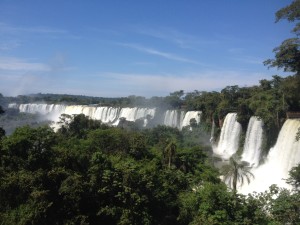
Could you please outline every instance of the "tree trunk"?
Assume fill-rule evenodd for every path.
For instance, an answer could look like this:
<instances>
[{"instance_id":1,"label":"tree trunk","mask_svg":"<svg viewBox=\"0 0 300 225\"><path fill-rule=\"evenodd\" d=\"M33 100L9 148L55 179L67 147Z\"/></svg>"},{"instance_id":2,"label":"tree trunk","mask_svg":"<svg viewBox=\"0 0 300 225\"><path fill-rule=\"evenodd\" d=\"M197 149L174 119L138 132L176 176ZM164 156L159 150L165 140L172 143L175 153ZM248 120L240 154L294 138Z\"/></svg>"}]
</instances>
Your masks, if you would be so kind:
<instances>
[{"instance_id":1,"label":"tree trunk","mask_svg":"<svg viewBox=\"0 0 300 225\"><path fill-rule=\"evenodd\" d=\"M237 181L238 171L237 168L235 172L234 170L234 175L232 184L233 188L233 191L236 192L237 188Z\"/></svg>"}]
</instances>

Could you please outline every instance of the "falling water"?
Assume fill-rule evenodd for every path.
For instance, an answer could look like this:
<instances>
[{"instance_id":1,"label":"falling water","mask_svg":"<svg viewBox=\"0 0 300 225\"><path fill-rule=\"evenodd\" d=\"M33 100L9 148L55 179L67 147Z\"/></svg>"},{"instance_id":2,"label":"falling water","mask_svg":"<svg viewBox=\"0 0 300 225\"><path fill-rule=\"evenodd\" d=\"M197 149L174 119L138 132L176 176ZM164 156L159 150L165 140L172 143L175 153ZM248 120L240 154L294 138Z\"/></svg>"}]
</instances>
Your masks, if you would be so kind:
<instances>
[{"instance_id":1,"label":"falling water","mask_svg":"<svg viewBox=\"0 0 300 225\"><path fill-rule=\"evenodd\" d=\"M118 121L120 110L120 108L110 107L96 107L96 109L92 118L93 119L100 120L104 123L111 124L116 123L114 122Z\"/></svg>"},{"instance_id":2,"label":"falling water","mask_svg":"<svg viewBox=\"0 0 300 225\"><path fill-rule=\"evenodd\" d=\"M250 118L250 119L247 130L242 157L242 161L247 161L252 166L256 167L259 165L259 161L261 156L261 149L263 137L263 124L262 120L258 119L258 118L254 116Z\"/></svg>"},{"instance_id":3,"label":"falling water","mask_svg":"<svg viewBox=\"0 0 300 225\"><path fill-rule=\"evenodd\" d=\"M153 117L155 113L155 109L141 108L133 107L135 108L122 108L119 115L119 118L124 118L128 121L135 121L139 119L143 119L147 117L149 114L152 118ZM116 125L120 122L118 121L113 125ZM148 122L144 120L144 126L146 122L147 123Z\"/></svg>"},{"instance_id":4,"label":"falling water","mask_svg":"<svg viewBox=\"0 0 300 225\"><path fill-rule=\"evenodd\" d=\"M66 106L62 105L48 104L21 104L19 107L20 112L29 113L33 113L31 114L38 113L39 113L47 117L45 118L51 120L55 121L58 120L59 117L61 113L65 110ZM14 109L16 107L12 105L14 104L10 104L9 107L11 107L11 105Z\"/></svg>"},{"instance_id":5,"label":"falling water","mask_svg":"<svg viewBox=\"0 0 300 225\"><path fill-rule=\"evenodd\" d=\"M215 124L214 120L212 120L212 124L211 133L210 141L213 145L214 141L214 136L215 128Z\"/></svg>"},{"instance_id":6,"label":"falling water","mask_svg":"<svg viewBox=\"0 0 300 225\"><path fill-rule=\"evenodd\" d=\"M276 143L274 147L270 149L270 151L264 164L258 167L251 170L254 176L254 180L249 184L244 184L244 186L240 188L240 192L245 194L250 193L254 191L259 192L264 191L273 184L276 184L281 187L285 187L289 188L289 185L285 183L285 180L288 176L288 174L292 167L293 167L300 163L300 141L296 141L296 134L300 125L300 119L288 119L284 124L280 132Z\"/></svg>"},{"instance_id":7,"label":"falling water","mask_svg":"<svg viewBox=\"0 0 300 225\"><path fill-rule=\"evenodd\" d=\"M201 116L201 112L197 111L189 111L185 113L184 117L180 126L180 128L182 128L186 126L189 126L190 125L190 121L191 119L195 119L197 124L200 123Z\"/></svg>"},{"instance_id":8,"label":"falling water","mask_svg":"<svg viewBox=\"0 0 300 225\"><path fill-rule=\"evenodd\" d=\"M213 148L214 153L218 155L224 159L228 159L238 150L239 140L241 130L241 126L240 123L238 123L236 119L237 115L236 113L228 113L225 118L223 126L221 130L220 140L219 141L218 146Z\"/></svg>"},{"instance_id":9,"label":"falling water","mask_svg":"<svg viewBox=\"0 0 300 225\"><path fill-rule=\"evenodd\" d=\"M117 126L120 118L124 118L128 121L135 121L139 119L144 119L144 126L146 126L149 121L147 121L147 116L153 118L156 116L157 112L155 108L140 108L136 107L130 108L108 107L102 107L82 105L71 105L67 106L63 105L33 104L22 104L18 105L13 103L8 106L11 108L19 108L20 112L31 113L39 113L47 116L47 118L55 122L59 121L59 118L61 114L75 115L79 114L83 114L93 119L100 120L105 123ZM161 124L168 126L175 127L180 129L184 126L189 125L190 119L195 118L198 124L200 120L201 111L190 111L186 112L179 110L168 110L163 112L163 114L158 117L163 117Z\"/></svg>"},{"instance_id":10,"label":"falling water","mask_svg":"<svg viewBox=\"0 0 300 225\"><path fill-rule=\"evenodd\" d=\"M182 117L182 113L177 111L178 110L167 110L165 113L164 117L164 121L163 124L167 126L180 128L180 121L183 121L179 119L181 118L179 117Z\"/></svg>"}]
</instances>

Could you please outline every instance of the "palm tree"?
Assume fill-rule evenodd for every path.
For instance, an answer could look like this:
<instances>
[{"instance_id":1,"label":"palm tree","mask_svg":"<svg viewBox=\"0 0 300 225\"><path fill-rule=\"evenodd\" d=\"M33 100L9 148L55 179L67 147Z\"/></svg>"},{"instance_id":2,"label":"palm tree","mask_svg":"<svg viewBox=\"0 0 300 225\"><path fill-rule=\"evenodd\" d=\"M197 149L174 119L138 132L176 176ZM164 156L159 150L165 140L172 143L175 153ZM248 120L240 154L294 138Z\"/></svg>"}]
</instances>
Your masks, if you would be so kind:
<instances>
[{"instance_id":1,"label":"palm tree","mask_svg":"<svg viewBox=\"0 0 300 225\"><path fill-rule=\"evenodd\" d=\"M174 140L171 140L168 144L164 150L165 150L164 153L164 154L168 159L168 168L172 167L171 166L172 158L174 158L176 151L177 146Z\"/></svg>"},{"instance_id":2,"label":"palm tree","mask_svg":"<svg viewBox=\"0 0 300 225\"><path fill-rule=\"evenodd\" d=\"M235 193L237 189L237 185L238 181L242 186L246 178L248 183L250 183L250 179L251 177L254 178L254 175L250 172L250 168L247 163L238 159L234 157L231 157L229 161L229 164L222 167L221 172L224 176L224 181L227 183L229 183Z\"/></svg>"},{"instance_id":3,"label":"palm tree","mask_svg":"<svg viewBox=\"0 0 300 225\"><path fill-rule=\"evenodd\" d=\"M298 131L296 134L296 141L299 141L300 139L300 128L299 126Z\"/></svg>"}]
</instances>

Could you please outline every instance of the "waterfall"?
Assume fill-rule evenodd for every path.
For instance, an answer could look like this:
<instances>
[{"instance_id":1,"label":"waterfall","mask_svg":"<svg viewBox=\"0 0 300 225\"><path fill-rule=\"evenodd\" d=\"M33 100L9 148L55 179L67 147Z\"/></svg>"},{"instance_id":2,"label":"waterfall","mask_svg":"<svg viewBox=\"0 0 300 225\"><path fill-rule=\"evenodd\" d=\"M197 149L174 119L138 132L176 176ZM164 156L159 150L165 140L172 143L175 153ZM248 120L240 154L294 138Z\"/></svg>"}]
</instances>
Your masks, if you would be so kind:
<instances>
[{"instance_id":1,"label":"waterfall","mask_svg":"<svg viewBox=\"0 0 300 225\"><path fill-rule=\"evenodd\" d=\"M261 154L261 149L263 137L263 121L258 118L254 116L250 118L250 119L247 130L246 135L242 157L242 161L250 162L249 163L250 165L256 167L259 165L259 162Z\"/></svg>"},{"instance_id":2,"label":"waterfall","mask_svg":"<svg viewBox=\"0 0 300 225\"><path fill-rule=\"evenodd\" d=\"M180 115L181 117L181 113L179 114L177 110L167 110L165 113L164 117L164 121L163 124L167 126L180 128L180 120L179 115Z\"/></svg>"},{"instance_id":3,"label":"waterfall","mask_svg":"<svg viewBox=\"0 0 300 225\"><path fill-rule=\"evenodd\" d=\"M214 139L215 125L214 119L212 119L212 124L211 133L210 142L213 144L215 140Z\"/></svg>"},{"instance_id":4,"label":"waterfall","mask_svg":"<svg viewBox=\"0 0 300 225\"><path fill-rule=\"evenodd\" d=\"M274 147L270 149L269 153L266 160L264 164L258 167L251 170L254 176L254 180L249 184L244 184L244 186L240 188L240 192L245 194L250 193L254 191L259 192L267 190L272 184L276 184L281 187L289 188L289 185L285 183L284 179L288 178L288 174L292 167L293 167L300 163L300 141L296 141L295 137L299 127L300 127L300 119L287 119L280 131L277 141Z\"/></svg>"},{"instance_id":5,"label":"waterfall","mask_svg":"<svg viewBox=\"0 0 300 225\"><path fill-rule=\"evenodd\" d=\"M83 112L83 110L85 106L79 105L69 105L71 106L66 106L66 108L64 112L62 113L70 115L75 115L82 114Z\"/></svg>"},{"instance_id":6,"label":"waterfall","mask_svg":"<svg viewBox=\"0 0 300 225\"><path fill-rule=\"evenodd\" d=\"M153 117L155 113L155 109L141 108L133 107L135 108L122 108L119 116L119 120L120 118L124 118L128 121L135 121L139 119L143 119L147 117L147 115L151 115L149 116ZM117 125L119 122L120 121L115 121L117 122L113 125ZM144 121L144 126L146 125L147 121Z\"/></svg>"},{"instance_id":7,"label":"waterfall","mask_svg":"<svg viewBox=\"0 0 300 225\"><path fill-rule=\"evenodd\" d=\"M197 111L189 111L187 112L186 112L180 126L180 128L182 128L186 126L189 126L190 125L190 121L191 119L195 119L198 125L198 123L200 123L201 116L201 112Z\"/></svg>"},{"instance_id":8,"label":"waterfall","mask_svg":"<svg viewBox=\"0 0 300 225\"><path fill-rule=\"evenodd\" d=\"M154 108L137 108L139 107L127 108L111 107L88 105L72 105L64 106L66 105L44 104L37 104L33 103L29 104L22 104L18 105L14 103L9 104L9 108L19 108L20 112L31 113L39 113L46 116L48 117L46 118L58 123L61 114L75 115L79 114L83 114L93 119L100 120L104 123L112 125L117 126L120 118L124 118L128 121L135 121L140 119L144 119L144 126L148 125L148 121L147 116L154 118L157 114L163 114L158 116L158 118L164 118L159 124L163 124L167 126L176 127L180 130L184 126L189 125L190 119L195 118L198 124L200 121L200 116L201 112L197 111L190 111L186 112L179 110L168 110L161 113L157 113L157 110Z\"/></svg>"},{"instance_id":9,"label":"waterfall","mask_svg":"<svg viewBox=\"0 0 300 225\"><path fill-rule=\"evenodd\" d=\"M19 108L18 104L14 103L9 103L8 106L8 108L15 109L19 109Z\"/></svg>"},{"instance_id":10,"label":"waterfall","mask_svg":"<svg viewBox=\"0 0 300 225\"><path fill-rule=\"evenodd\" d=\"M120 111L120 108L108 107L97 107L92 118L93 119L100 120L104 123L112 124L118 120Z\"/></svg>"},{"instance_id":11,"label":"waterfall","mask_svg":"<svg viewBox=\"0 0 300 225\"><path fill-rule=\"evenodd\" d=\"M62 105L48 104L20 104L19 109L20 112L27 113L33 113L31 114L38 113L44 115L46 118L47 119L54 121L58 120L59 116L63 113L66 107L67 106ZM7 107L17 108L13 105L15 104L9 104L10 105Z\"/></svg>"},{"instance_id":12,"label":"waterfall","mask_svg":"<svg viewBox=\"0 0 300 225\"><path fill-rule=\"evenodd\" d=\"M214 147L213 149L214 153L220 156L224 159L228 159L238 150L239 140L241 130L241 126L240 123L238 123L236 119L237 115L236 113L228 113L225 118L223 126L221 130L220 140L219 141L218 146Z\"/></svg>"}]
</instances>

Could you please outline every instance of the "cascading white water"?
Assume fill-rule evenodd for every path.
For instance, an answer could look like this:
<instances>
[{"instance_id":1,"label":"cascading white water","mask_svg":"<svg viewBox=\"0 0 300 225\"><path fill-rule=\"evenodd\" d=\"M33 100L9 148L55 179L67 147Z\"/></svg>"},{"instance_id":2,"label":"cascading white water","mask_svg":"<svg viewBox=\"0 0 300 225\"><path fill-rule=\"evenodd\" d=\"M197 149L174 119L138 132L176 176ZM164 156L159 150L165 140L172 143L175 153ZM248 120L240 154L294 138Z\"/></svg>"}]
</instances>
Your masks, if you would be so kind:
<instances>
[{"instance_id":1,"label":"cascading white water","mask_svg":"<svg viewBox=\"0 0 300 225\"><path fill-rule=\"evenodd\" d=\"M266 160L264 164L258 167L251 170L255 178L249 184L245 184L238 190L242 193L245 194L253 192L253 191L260 192L267 190L272 184L276 184L281 187L289 188L289 185L285 183L284 179L288 178L288 174L292 167L300 163L300 141L296 141L296 134L300 125L300 119L288 119L284 124L280 132L276 143L274 147L270 149L269 153Z\"/></svg>"},{"instance_id":2,"label":"cascading white water","mask_svg":"<svg viewBox=\"0 0 300 225\"><path fill-rule=\"evenodd\" d=\"M15 109L19 109L19 105L15 103L9 103L8 106L8 108Z\"/></svg>"},{"instance_id":3,"label":"cascading white water","mask_svg":"<svg viewBox=\"0 0 300 225\"><path fill-rule=\"evenodd\" d=\"M212 124L211 133L210 142L213 144L215 140L214 139L215 125L214 119L213 121L212 119Z\"/></svg>"},{"instance_id":4,"label":"cascading white water","mask_svg":"<svg viewBox=\"0 0 300 225\"><path fill-rule=\"evenodd\" d=\"M83 112L83 110L85 106L79 105L69 105L71 106L66 106L65 111L62 113L70 115L75 115L82 114Z\"/></svg>"},{"instance_id":5,"label":"cascading white water","mask_svg":"<svg viewBox=\"0 0 300 225\"><path fill-rule=\"evenodd\" d=\"M119 117L120 108L108 107L97 107L94 113L94 117L91 118L94 119L100 120L104 123L112 124L113 123L117 121Z\"/></svg>"},{"instance_id":6,"label":"cascading white water","mask_svg":"<svg viewBox=\"0 0 300 225\"><path fill-rule=\"evenodd\" d=\"M201 112L197 111L189 111L185 113L184 118L180 126L180 128L182 128L186 126L189 126L190 125L190 121L191 119L195 119L198 125L198 123L200 123L201 116Z\"/></svg>"},{"instance_id":7,"label":"cascading white water","mask_svg":"<svg viewBox=\"0 0 300 225\"><path fill-rule=\"evenodd\" d=\"M61 114L75 115L80 114L84 114L89 117L93 119L100 120L104 123L106 123L117 126L120 118L124 118L128 121L135 121L139 119L144 119L144 126L148 124L147 118L149 115L153 119L156 115L156 108L136 108L138 107L130 108L108 107L103 107L80 105L68 105L70 106L60 105L36 104L22 104L18 105L13 103L8 106L11 108L19 108L20 112L33 113L39 113L45 115L54 122L58 122ZM167 110L163 115L163 122L162 124L173 127L176 127L180 129L184 126L189 125L190 119L195 118L198 124L200 121L200 116L201 112L197 111L186 112L178 110Z\"/></svg>"},{"instance_id":8,"label":"cascading white water","mask_svg":"<svg viewBox=\"0 0 300 225\"><path fill-rule=\"evenodd\" d=\"M59 116L64 112L66 107L65 105L47 104L22 104L19 106L19 110L20 112L29 113L39 113L45 116L46 116L47 119L55 121L58 120ZM8 106L14 108L16 107L12 104Z\"/></svg>"},{"instance_id":9,"label":"cascading white water","mask_svg":"<svg viewBox=\"0 0 300 225\"><path fill-rule=\"evenodd\" d=\"M135 108L122 108L119 115L119 120L120 118L124 118L128 121L137 121L135 120L146 118L149 114L149 116L153 117L155 113L155 109L141 108L133 107ZM116 121L114 125L118 125L119 121ZM146 125L145 123L148 121L144 121L144 127Z\"/></svg>"},{"instance_id":10,"label":"cascading white water","mask_svg":"<svg viewBox=\"0 0 300 225\"><path fill-rule=\"evenodd\" d=\"M177 110L167 110L165 113L164 117L164 121L163 124L167 126L174 127L175 127L179 128L180 126L180 119L178 118L178 114Z\"/></svg>"},{"instance_id":11,"label":"cascading white water","mask_svg":"<svg viewBox=\"0 0 300 225\"><path fill-rule=\"evenodd\" d=\"M263 121L261 120L257 117L254 116L250 118L250 119L247 130L246 135L243 152L241 161L245 161L248 162L252 167L256 167L259 165L259 161L261 156L261 151L263 136Z\"/></svg>"},{"instance_id":12,"label":"cascading white water","mask_svg":"<svg viewBox=\"0 0 300 225\"><path fill-rule=\"evenodd\" d=\"M218 146L214 147L213 149L214 153L224 159L228 159L238 150L239 140L241 129L241 124L237 122L236 117L237 119L237 113L228 113L225 118L223 126L221 130L220 140L219 141Z\"/></svg>"}]
</instances>

